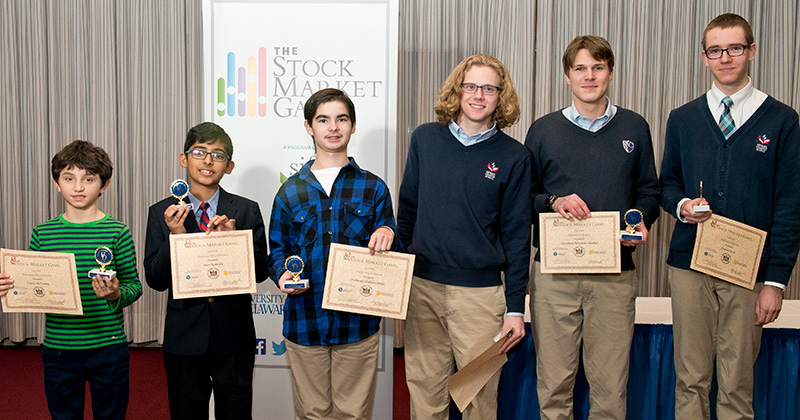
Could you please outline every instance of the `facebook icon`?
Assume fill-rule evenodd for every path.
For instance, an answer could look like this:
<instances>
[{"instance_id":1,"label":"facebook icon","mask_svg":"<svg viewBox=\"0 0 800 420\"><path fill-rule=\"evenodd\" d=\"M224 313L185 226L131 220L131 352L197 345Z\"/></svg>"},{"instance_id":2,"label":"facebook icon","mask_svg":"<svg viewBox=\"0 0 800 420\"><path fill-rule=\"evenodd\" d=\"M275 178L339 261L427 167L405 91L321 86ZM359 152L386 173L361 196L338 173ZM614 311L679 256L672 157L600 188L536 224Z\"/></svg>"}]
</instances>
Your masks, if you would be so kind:
<instances>
[{"instance_id":1,"label":"facebook icon","mask_svg":"<svg viewBox=\"0 0 800 420\"><path fill-rule=\"evenodd\" d=\"M255 355L265 355L267 354L266 339L261 338L257 338L256 340Z\"/></svg>"}]
</instances>

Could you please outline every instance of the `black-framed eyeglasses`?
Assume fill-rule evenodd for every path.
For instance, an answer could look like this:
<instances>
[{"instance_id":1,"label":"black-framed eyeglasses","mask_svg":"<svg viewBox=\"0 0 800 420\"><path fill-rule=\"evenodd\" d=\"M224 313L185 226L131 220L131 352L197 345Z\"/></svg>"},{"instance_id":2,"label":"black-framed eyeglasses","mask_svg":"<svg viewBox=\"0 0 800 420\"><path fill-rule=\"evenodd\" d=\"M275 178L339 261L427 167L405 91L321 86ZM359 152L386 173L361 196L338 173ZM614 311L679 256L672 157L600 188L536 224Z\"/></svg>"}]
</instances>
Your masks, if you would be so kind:
<instances>
[{"instance_id":1,"label":"black-framed eyeglasses","mask_svg":"<svg viewBox=\"0 0 800 420\"><path fill-rule=\"evenodd\" d=\"M211 156L212 161L219 162L224 162L230 159L230 156L226 154L217 152L209 152L205 150L199 149L194 149L183 152L189 155L193 158L199 160L204 160L207 154Z\"/></svg>"},{"instance_id":2,"label":"black-framed eyeglasses","mask_svg":"<svg viewBox=\"0 0 800 420\"><path fill-rule=\"evenodd\" d=\"M484 95L489 95L487 96L496 95L502 88L491 85L477 85L469 83L462 83L461 85L463 92L469 93L471 94L476 92L480 88Z\"/></svg>"},{"instance_id":3,"label":"black-framed eyeglasses","mask_svg":"<svg viewBox=\"0 0 800 420\"><path fill-rule=\"evenodd\" d=\"M749 45L740 45L736 44L724 49L720 48L710 48L705 50L706 57L713 60L721 58L724 52L727 52L730 57L737 57L743 55L746 49L749 48Z\"/></svg>"}]
</instances>

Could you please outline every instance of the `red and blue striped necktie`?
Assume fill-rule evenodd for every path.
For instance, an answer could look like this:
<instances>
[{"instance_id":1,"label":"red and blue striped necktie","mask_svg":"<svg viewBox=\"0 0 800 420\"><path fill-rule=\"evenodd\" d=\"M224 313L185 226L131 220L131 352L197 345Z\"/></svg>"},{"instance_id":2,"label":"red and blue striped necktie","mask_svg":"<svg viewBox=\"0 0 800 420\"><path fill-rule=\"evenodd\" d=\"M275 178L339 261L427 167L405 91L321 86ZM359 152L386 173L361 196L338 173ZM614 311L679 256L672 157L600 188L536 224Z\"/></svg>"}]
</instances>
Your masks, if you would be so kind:
<instances>
[{"instance_id":1,"label":"red and blue striped necktie","mask_svg":"<svg viewBox=\"0 0 800 420\"><path fill-rule=\"evenodd\" d=\"M200 229L204 232L208 230L208 225L209 219L208 215L207 210L209 206L208 202L203 202L199 207L200 213L201 211L200 218L200 223L199 225Z\"/></svg>"}]
</instances>

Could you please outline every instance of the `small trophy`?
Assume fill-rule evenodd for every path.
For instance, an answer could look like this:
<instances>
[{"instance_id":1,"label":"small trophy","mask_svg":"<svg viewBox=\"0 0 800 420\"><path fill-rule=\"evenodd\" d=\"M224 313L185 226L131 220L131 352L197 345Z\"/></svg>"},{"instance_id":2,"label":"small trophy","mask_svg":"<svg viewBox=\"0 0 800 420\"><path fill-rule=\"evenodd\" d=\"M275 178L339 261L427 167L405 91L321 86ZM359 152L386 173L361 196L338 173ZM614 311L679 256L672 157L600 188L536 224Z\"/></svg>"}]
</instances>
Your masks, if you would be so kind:
<instances>
[{"instance_id":1,"label":"small trophy","mask_svg":"<svg viewBox=\"0 0 800 420\"><path fill-rule=\"evenodd\" d=\"M701 179L700 184L700 195L701 205L693 206L693 211L696 212L706 212L710 210L710 207L707 202L703 197L703 183Z\"/></svg>"},{"instance_id":2,"label":"small trophy","mask_svg":"<svg viewBox=\"0 0 800 420\"><path fill-rule=\"evenodd\" d=\"M179 200L178 205L187 205L189 210L193 210L193 205L190 203L186 203L182 200L188 195L189 191L189 187L187 182L182 179L176 179L171 185L170 189L173 197Z\"/></svg>"},{"instance_id":3,"label":"small trophy","mask_svg":"<svg viewBox=\"0 0 800 420\"><path fill-rule=\"evenodd\" d=\"M286 289L304 289L309 287L309 281L306 279L300 279L300 274L303 270L304 266L304 262L301 257L294 255L287 258L285 262L285 268L292 274L293 278L291 281L286 281L283 286Z\"/></svg>"},{"instance_id":4,"label":"small trophy","mask_svg":"<svg viewBox=\"0 0 800 420\"><path fill-rule=\"evenodd\" d=\"M95 249L94 255L96 262L100 265L100 269L92 269L88 274L89 279L95 277L93 276L99 275L106 281L112 280L116 276L116 272L112 270L106 270L105 268L113 259L113 254L110 248L105 246Z\"/></svg>"},{"instance_id":5,"label":"small trophy","mask_svg":"<svg viewBox=\"0 0 800 420\"><path fill-rule=\"evenodd\" d=\"M640 210L636 209L629 209L624 215L624 220L627 225L628 226L626 230L621 231L621 238L624 240L643 240L643 233L635 231L635 229L643 220L643 216Z\"/></svg>"}]
</instances>

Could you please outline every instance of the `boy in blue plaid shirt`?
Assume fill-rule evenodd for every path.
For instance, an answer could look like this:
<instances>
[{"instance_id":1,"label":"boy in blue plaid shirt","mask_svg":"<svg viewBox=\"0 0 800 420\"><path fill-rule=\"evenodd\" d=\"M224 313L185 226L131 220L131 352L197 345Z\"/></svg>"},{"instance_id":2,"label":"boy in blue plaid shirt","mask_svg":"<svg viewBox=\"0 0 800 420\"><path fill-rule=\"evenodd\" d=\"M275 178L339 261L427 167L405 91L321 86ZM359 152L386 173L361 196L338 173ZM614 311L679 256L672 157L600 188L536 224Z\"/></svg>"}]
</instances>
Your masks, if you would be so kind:
<instances>
[{"instance_id":1,"label":"boy in blue plaid shirt","mask_svg":"<svg viewBox=\"0 0 800 420\"><path fill-rule=\"evenodd\" d=\"M314 141L316 157L308 162L282 185L275 198L270 223L270 276L287 296L285 305L283 329L291 371L296 419L318 419L350 417L369 418L372 408L377 366L379 317L321 309L328 255L331 243L368 247L371 252L391 250L395 242L395 224L388 187L380 178L358 166L353 158L347 157L347 145L355 129L355 106L343 91L335 89L325 89L314 93L304 105L305 128ZM309 280L309 287L301 289L286 289L283 285L293 277L284 265L287 257L298 255L304 262L302 278Z\"/></svg>"}]
</instances>

